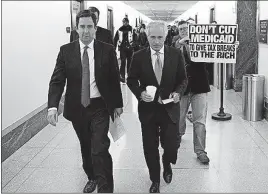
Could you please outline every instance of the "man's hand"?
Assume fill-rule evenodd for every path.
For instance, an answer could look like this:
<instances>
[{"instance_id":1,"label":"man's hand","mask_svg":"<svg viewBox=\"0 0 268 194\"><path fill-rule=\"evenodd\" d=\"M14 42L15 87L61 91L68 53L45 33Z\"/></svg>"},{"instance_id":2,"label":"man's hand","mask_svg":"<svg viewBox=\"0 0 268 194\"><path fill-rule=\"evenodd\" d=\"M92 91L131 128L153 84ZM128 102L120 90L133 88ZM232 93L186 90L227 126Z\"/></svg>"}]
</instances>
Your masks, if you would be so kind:
<instances>
[{"instance_id":1,"label":"man's hand","mask_svg":"<svg viewBox=\"0 0 268 194\"><path fill-rule=\"evenodd\" d=\"M190 40L188 36L185 37L179 40L179 43L182 44L188 44L185 42Z\"/></svg>"},{"instance_id":2,"label":"man's hand","mask_svg":"<svg viewBox=\"0 0 268 194\"><path fill-rule=\"evenodd\" d=\"M189 41L189 37L187 36L181 39L178 39L175 43L175 47L177 48L181 48L183 46L188 46L187 42L185 41Z\"/></svg>"},{"instance_id":3,"label":"man's hand","mask_svg":"<svg viewBox=\"0 0 268 194\"><path fill-rule=\"evenodd\" d=\"M119 116L123 113L123 109L121 108L116 108L114 112L114 117L116 118L117 117L121 117Z\"/></svg>"},{"instance_id":4,"label":"man's hand","mask_svg":"<svg viewBox=\"0 0 268 194\"><path fill-rule=\"evenodd\" d=\"M143 91L141 94L141 99L146 102L150 102L154 100L153 99L146 91Z\"/></svg>"},{"instance_id":5,"label":"man's hand","mask_svg":"<svg viewBox=\"0 0 268 194\"><path fill-rule=\"evenodd\" d=\"M170 95L171 97L172 99L173 97L174 103L178 103L180 100L180 94L175 92L174 92Z\"/></svg>"},{"instance_id":6,"label":"man's hand","mask_svg":"<svg viewBox=\"0 0 268 194\"><path fill-rule=\"evenodd\" d=\"M54 110L49 110L48 112L47 119L49 123L50 124L54 126L56 126L56 124L58 121L58 114L57 110L52 109Z\"/></svg>"}]
</instances>

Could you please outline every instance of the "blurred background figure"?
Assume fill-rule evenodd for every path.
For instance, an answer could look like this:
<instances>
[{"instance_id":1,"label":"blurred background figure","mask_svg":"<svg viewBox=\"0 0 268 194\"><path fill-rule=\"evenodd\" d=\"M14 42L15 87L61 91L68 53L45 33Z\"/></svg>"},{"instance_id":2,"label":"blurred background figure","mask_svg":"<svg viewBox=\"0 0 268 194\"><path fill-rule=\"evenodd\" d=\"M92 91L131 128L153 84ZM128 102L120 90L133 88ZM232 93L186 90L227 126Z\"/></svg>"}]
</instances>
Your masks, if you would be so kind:
<instances>
[{"instance_id":1,"label":"blurred background figure","mask_svg":"<svg viewBox=\"0 0 268 194\"><path fill-rule=\"evenodd\" d=\"M141 24L139 31L139 36L138 34L137 42L139 49L140 50L149 46L149 44L146 33L145 32L146 27L145 24Z\"/></svg>"},{"instance_id":2,"label":"blurred background figure","mask_svg":"<svg viewBox=\"0 0 268 194\"><path fill-rule=\"evenodd\" d=\"M120 81L123 83L125 83L126 65L127 63L127 72L128 72L130 65L131 60L134 48L133 49L134 44L133 44L136 37L136 35L133 31L132 25L131 27L129 24L129 19L125 17L122 21L124 23L123 24L117 31L114 38L114 47L116 48L118 44L118 49L120 52L121 65L120 66Z\"/></svg>"}]
</instances>

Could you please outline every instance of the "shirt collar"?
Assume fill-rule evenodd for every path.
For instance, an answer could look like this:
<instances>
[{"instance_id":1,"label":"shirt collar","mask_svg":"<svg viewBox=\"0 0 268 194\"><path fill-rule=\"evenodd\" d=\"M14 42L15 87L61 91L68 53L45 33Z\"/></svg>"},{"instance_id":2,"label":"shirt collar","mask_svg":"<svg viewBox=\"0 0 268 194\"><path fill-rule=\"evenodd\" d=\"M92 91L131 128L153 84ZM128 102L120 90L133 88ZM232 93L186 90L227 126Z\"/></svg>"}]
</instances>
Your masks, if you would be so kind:
<instances>
[{"instance_id":1,"label":"shirt collar","mask_svg":"<svg viewBox=\"0 0 268 194\"><path fill-rule=\"evenodd\" d=\"M160 54L164 54L164 44L163 46L159 51ZM151 51L151 55L155 55L156 53L157 52L150 47Z\"/></svg>"},{"instance_id":2,"label":"shirt collar","mask_svg":"<svg viewBox=\"0 0 268 194\"><path fill-rule=\"evenodd\" d=\"M83 50L86 45L83 43L82 42L79 38L80 48L80 50ZM90 49L93 49L94 42L94 38L88 46Z\"/></svg>"}]
</instances>

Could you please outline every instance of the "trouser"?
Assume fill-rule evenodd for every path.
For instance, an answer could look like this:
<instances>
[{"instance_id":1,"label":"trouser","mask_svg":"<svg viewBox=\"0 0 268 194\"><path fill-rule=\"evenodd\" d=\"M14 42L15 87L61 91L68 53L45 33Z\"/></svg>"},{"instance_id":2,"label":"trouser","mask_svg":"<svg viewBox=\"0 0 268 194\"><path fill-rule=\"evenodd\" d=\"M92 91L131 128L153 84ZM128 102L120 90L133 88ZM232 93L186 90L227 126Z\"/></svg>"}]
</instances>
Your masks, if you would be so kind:
<instances>
[{"instance_id":1,"label":"trouser","mask_svg":"<svg viewBox=\"0 0 268 194\"><path fill-rule=\"evenodd\" d=\"M143 143L144 154L148 169L149 169L150 180L153 182L160 182L160 165L159 148L158 150L159 144L159 135L160 137L161 145L162 145L164 152L162 157L165 162L164 166L171 163L175 164L177 160L177 156L176 137L177 132L176 123L173 123L165 109L164 105L156 104L152 114L155 114L147 120L144 119L141 123Z\"/></svg>"},{"instance_id":2,"label":"trouser","mask_svg":"<svg viewBox=\"0 0 268 194\"><path fill-rule=\"evenodd\" d=\"M128 73L130 66L131 61L133 52L133 49L131 48L122 47L121 49L120 47L120 57L121 61L120 72L121 77L125 79L125 77L126 71L125 73L126 63L127 65L127 73Z\"/></svg>"},{"instance_id":3,"label":"trouser","mask_svg":"<svg viewBox=\"0 0 268 194\"><path fill-rule=\"evenodd\" d=\"M109 124L109 115L108 111L104 102L101 98L94 98L96 99L91 99L91 103L88 107L84 109L82 117L76 120L72 121L73 126L75 130L80 142L82 158L83 162L83 168L88 177L89 180L97 180L98 188L98 192L113 192L114 185L113 180L113 169L112 158L109 152L110 141L108 136Z\"/></svg>"},{"instance_id":4,"label":"trouser","mask_svg":"<svg viewBox=\"0 0 268 194\"><path fill-rule=\"evenodd\" d=\"M190 103L192 108L193 128L193 137L194 151L197 155L198 156L202 154L208 154L205 152L206 142L206 127L207 105L207 93L196 94L190 93L189 94L182 96L180 103L180 115L179 130L177 135L178 139L183 135L185 134L186 128L186 115L188 111L188 110Z\"/></svg>"}]
</instances>

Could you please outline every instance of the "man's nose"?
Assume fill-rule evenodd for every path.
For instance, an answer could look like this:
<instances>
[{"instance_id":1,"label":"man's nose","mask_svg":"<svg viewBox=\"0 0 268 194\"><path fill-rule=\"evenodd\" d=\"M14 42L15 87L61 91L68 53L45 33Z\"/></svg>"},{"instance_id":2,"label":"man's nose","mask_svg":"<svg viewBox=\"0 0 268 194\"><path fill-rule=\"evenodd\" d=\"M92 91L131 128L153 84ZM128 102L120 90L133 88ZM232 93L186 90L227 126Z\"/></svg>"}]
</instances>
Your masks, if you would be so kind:
<instances>
[{"instance_id":1,"label":"man's nose","mask_svg":"<svg viewBox=\"0 0 268 194\"><path fill-rule=\"evenodd\" d=\"M87 28L85 28L84 32L87 33L89 32L89 29Z\"/></svg>"}]
</instances>

